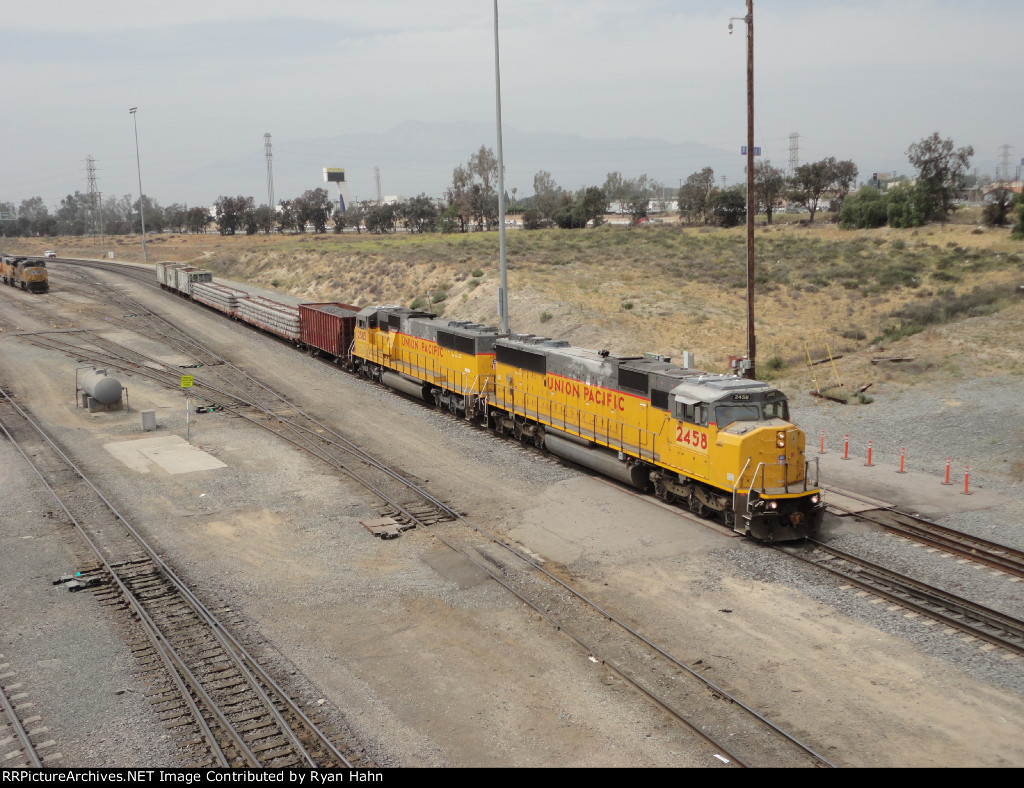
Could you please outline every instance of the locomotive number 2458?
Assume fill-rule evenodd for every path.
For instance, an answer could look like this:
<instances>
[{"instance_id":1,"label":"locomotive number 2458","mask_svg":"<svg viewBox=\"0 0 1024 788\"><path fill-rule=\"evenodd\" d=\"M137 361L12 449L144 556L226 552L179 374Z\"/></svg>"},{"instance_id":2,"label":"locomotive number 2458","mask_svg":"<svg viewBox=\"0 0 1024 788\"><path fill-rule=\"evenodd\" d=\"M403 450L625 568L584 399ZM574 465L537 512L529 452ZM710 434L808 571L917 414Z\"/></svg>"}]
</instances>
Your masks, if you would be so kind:
<instances>
[{"instance_id":1,"label":"locomotive number 2458","mask_svg":"<svg viewBox=\"0 0 1024 788\"><path fill-rule=\"evenodd\" d=\"M695 448L707 449L707 434L688 429L684 431L684 427L678 424L677 429L676 442L687 444Z\"/></svg>"}]
</instances>

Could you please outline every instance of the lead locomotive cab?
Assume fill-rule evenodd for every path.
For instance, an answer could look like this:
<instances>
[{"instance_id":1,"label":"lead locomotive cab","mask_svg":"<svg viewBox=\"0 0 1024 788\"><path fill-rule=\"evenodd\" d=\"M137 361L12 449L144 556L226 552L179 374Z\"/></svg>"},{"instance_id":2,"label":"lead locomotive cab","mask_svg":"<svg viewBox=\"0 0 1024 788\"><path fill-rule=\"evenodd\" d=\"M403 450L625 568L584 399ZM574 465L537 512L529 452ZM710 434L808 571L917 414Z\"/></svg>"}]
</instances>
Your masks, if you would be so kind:
<instances>
[{"instance_id":1,"label":"lead locomotive cab","mask_svg":"<svg viewBox=\"0 0 1024 788\"><path fill-rule=\"evenodd\" d=\"M766 541L786 541L815 535L819 528L823 513L818 485L817 461L806 461L804 433L790 421L788 403L782 393L762 382L720 375L708 375L681 384L672 390L670 398L677 435L676 443L691 460L681 464L692 466L692 458L699 456L705 438L714 446L708 445L709 470L703 478L711 485L696 490L701 504L724 513L726 521L738 532ZM696 446L697 437L702 445Z\"/></svg>"}]
</instances>

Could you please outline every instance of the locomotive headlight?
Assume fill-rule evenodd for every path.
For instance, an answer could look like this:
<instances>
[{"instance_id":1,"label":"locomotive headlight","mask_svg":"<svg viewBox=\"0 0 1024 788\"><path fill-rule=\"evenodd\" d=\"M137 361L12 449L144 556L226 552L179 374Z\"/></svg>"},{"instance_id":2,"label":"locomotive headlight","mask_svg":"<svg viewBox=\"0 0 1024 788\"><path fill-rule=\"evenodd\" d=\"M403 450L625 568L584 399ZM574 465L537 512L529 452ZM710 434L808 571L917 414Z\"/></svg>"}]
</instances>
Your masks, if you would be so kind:
<instances>
[{"instance_id":1,"label":"locomotive headlight","mask_svg":"<svg viewBox=\"0 0 1024 788\"><path fill-rule=\"evenodd\" d=\"M768 504L768 508L772 510L774 510L778 508L778 502L776 501L770 501Z\"/></svg>"},{"instance_id":2,"label":"locomotive headlight","mask_svg":"<svg viewBox=\"0 0 1024 788\"><path fill-rule=\"evenodd\" d=\"M786 444L786 433L783 431L778 431L776 435L776 444L778 448L784 448Z\"/></svg>"},{"instance_id":3,"label":"locomotive headlight","mask_svg":"<svg viewBox=\"0 0 1024 788\"><path fill-rule=\"evenodd\" d=\"M818 495L815 495L811 496L810 501L813 505L817 505L819 501L819 497Z\"/></svg>"}]
</instances>

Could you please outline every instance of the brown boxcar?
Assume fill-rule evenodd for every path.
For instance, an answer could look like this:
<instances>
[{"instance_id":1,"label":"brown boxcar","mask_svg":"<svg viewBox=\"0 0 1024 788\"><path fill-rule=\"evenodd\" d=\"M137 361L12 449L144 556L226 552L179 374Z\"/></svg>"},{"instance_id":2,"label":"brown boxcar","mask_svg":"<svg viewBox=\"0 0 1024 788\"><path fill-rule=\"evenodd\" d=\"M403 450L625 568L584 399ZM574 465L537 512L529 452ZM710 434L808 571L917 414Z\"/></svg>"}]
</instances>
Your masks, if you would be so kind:
<instances>
[{"instance_id":1,"label":"brown boxcar","mask_svg":"<svg viewBox=\"0 0 1024 788\"><path fill-rule=\"evenodd\" d=\"M324 352L338 359L347 358L354 336L355 320L359 307L341 303L307 303L299 305L300 327L301 342L307 346Z\"/></svg>"}]
</instances>

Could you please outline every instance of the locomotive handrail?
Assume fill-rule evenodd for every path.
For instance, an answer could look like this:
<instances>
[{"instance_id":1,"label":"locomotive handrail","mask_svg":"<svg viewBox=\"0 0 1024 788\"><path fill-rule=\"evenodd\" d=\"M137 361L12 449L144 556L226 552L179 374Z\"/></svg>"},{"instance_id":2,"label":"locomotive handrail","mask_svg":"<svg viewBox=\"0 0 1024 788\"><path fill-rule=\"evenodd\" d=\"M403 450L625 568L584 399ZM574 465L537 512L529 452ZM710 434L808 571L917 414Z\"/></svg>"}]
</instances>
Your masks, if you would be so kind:
<instances>
[{"instance_id":1,"label":"locomotive handrail","mask_svg":"<svg viewBox=\"0 0 1024 788\"><path fill-rule=\"evenodd\" d=\"M819 487L820 465L818 456L805 462L804 484L804 491L807 491L808 487L809 469L811 463L813 462L815 466L815 476L814 487Z\"/></svg>"},{"instance_id":2,"label":"locomotive handrail","mask_svg":"<svg viewBox=\"0 0 1024 788\"><path fill-rule=\"evenodd\" d=\"M738 488L746 471L750 464L752 458L748 457L746 462L736 480L733 487L733 510L734 514L738 510L737 503ZM749 511L749 493L748 495L748 513Z\"/></svg>"}]
</instances>

